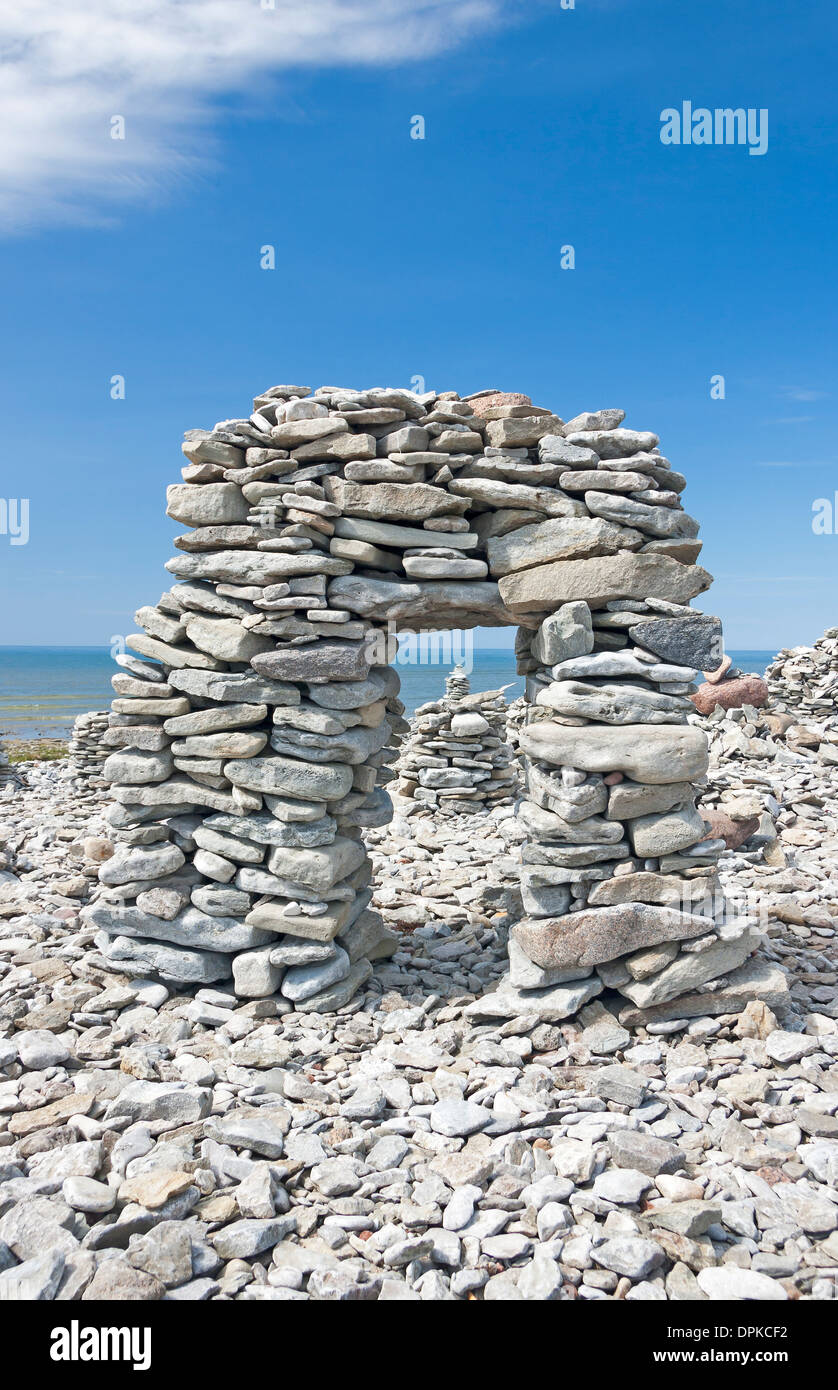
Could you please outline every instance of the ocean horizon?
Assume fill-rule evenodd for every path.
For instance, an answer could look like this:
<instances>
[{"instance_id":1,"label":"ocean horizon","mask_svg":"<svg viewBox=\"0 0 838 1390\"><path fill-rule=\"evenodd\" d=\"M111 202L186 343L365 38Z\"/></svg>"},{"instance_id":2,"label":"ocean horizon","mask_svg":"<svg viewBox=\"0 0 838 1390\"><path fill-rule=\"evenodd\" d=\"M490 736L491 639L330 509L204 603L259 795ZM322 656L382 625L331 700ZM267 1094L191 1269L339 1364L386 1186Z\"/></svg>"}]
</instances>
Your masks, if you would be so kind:
<instances>
[{"instance_id":1,"label":"ocean horizon","mask_svg":"<svg viewBox=\"0 0 838 1390\"><path fill-rule=\"evenodd\" d=\"M0 646L0 739L69 738L75 717L90 710L106 708L113 697L110 678L118 670L107 648L91 646L31 646ZM444 693L445 679L459 656L464 661L473 691L492 690L508 685L507 699L513 700L523 692L524 682L515 672L515 657L511 646L494 646L480 638L471 646L468 642L444 640L445 634L438 635L442 640L417 653L405 646L395 662L401 681L401 696L409 716L419 705L439 698ZM761 674L776 655L775 651L730 649L732 661L747 672Z\"/></svg>"}]
</instances>

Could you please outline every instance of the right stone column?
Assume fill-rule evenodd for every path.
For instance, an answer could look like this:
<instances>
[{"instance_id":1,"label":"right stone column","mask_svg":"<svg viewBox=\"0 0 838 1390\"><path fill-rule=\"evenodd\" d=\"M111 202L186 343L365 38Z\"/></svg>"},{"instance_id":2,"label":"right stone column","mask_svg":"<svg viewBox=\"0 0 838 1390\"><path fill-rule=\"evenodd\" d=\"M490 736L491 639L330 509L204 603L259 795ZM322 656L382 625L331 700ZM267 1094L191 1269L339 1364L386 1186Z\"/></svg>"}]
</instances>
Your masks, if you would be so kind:
<instances>
[{"instance_id":1,"label":"right stone column","mask_svg":"<svg viewBox=\"0 0 838 1390\"><path fill-rule=\"evenodd\" d=\"M518 813L525 832L521 881L525 917L510 931L510 976L482 1010L500 1016L533 1013L552 1020L569 1016L607 988L620 991L620 1020L631 1026L740 1010L754 997L781 1004L786 980L766 962L751 959L761 940L755 920L725 903L716 868L725 841L714 838L697 805L708 764L706 735L695 724L694 690L698 672L716 670L722 657L721 622L686 605L683 581L699 547L696 524L681 510L678 495L685 483L647 438L591 417L590 426L548 443L556 452L591 450L587 470L571 457L560 486L583 494L587 511L624 526L631 549L597 557L549 559L535 554L521 530L488 543L489 560L506 606L528 618L545 613L536 631L521 628L517 644L520 671L526 674L530 712L519 743L527 787ZM643 494L642 474L649 475L650 489Z\"/></svg>"}]
</instances>

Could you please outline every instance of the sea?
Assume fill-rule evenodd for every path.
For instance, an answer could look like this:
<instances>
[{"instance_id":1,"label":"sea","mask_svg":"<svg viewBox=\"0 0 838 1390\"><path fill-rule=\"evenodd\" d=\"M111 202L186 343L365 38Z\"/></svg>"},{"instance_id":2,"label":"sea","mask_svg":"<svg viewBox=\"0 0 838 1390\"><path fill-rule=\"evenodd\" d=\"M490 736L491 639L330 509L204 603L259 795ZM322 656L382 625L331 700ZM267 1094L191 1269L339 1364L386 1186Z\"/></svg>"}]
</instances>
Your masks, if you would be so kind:
<instances>
[{"instance_id":1,"label":"sea","mask_svg":"<svg viewBox=\"0 0 838 1390\"><path fill-rule=\"evenodd\" d=\"M98 647L44 646L0 646L0 739L69 738L75 716L91 710L106 708L113 694L109 680L117 669L108 650ZM473 691L506 689L508 701L523 693L524 680L516 674L512 647L492 647L479 640L469 641L470 634L439 634L439 640L422 647L404 643L395 662L401 681L401 697L409 714L426 702L436 700L444 693L445 679L458 660L467 672ZM776 655L771 651L733 650L729 653L735 665L748 672L761 674Z\"/></svg>"}]
</instances>

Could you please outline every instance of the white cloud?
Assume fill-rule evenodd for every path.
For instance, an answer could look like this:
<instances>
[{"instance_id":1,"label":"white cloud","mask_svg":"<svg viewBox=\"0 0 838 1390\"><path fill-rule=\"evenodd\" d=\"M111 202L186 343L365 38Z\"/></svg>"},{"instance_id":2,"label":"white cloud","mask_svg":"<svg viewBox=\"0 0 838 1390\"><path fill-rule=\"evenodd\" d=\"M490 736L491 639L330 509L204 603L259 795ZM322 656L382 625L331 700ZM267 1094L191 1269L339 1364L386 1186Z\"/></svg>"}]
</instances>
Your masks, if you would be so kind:
<instances>
[{"instance_id":1,"label":"white cloud","mask_svg":"<svg viewBox=\"0 0 838 1390\"><path fill-rule=\"evenodd\" d=\"M273 0L274 8L261 8L268 0L28 0L0 11L0 124L6 135L0 151L0 230L12 231L54 220L101 223L107 208L155 196L212 157L212 141L207 134L216 100L231 96L250 96L284 69L383 64L424 60L487 30L502 18L508 0ZM125 117L126 140L111 139L111 118Z\"/></svg>"}]
</instances>

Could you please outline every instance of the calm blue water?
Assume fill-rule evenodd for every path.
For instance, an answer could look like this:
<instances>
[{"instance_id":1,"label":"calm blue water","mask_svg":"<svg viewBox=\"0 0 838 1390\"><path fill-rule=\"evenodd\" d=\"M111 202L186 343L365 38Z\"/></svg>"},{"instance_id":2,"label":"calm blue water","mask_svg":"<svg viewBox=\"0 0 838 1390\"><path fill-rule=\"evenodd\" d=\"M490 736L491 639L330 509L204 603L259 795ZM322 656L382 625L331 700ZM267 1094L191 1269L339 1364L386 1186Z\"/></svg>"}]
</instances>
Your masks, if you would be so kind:
<instances>
[{"instance_id":1,"label":"calm blue water","mask_svg":"<svg viewBox=\"0 0 838 1390\"><path fill-rule=\"evenodd\" d=\"M0 647L0 737L28 738L46 736L61 738L69 736L74 718L82 712L106 707L112 695L110 678L116 669L106 649L89 647ZM515 659L511 648L489 648L476 639L472 650L467 644L439 645L438 650L413 653L403 650L396 664L402 684L401 696L408 710L442 695L446 676L457 655L473 668L470 673L471 690L490 690L512 683L506 697L510 700L522 693L524 681L515 675ZM746 671L761 674L776 653L763 651L730 651L734 663ZM403 658L418 655L421 664L410 664Z\"/></svg>"}]
</instances>

